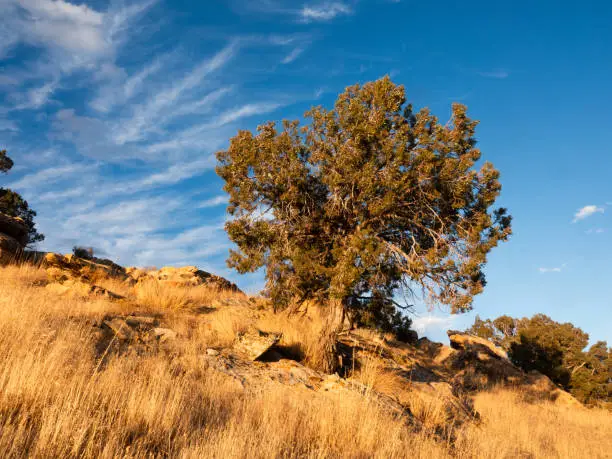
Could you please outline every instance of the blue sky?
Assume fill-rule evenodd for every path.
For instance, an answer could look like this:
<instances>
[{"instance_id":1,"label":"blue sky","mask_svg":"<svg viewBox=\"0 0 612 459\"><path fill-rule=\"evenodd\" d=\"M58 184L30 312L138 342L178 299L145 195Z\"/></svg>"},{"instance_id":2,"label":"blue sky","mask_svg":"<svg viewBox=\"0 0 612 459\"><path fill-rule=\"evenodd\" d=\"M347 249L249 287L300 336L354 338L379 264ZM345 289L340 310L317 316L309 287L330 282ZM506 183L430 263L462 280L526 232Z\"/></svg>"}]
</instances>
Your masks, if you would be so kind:
<instances>
[{"instance_id":1,"label":"blue sky","mask_svg":"<svg viewBox=\"0 0 612 459\"><path fill-rule=\"evenodd\" d=\"M506 314L521 316L544 312L559 321L570 321L589 332L592 340L612 339L612 304L610 284L612 252L612 153L607 137L612 125L611 5L606 2L515 1L419 2L410 0L294 1L279 0L173 1L93 1L86 3L45 0L0 0L0 148L7 148L17 166L0 184L19 190L39 213L38 224L47 237L42 249L68 252L75 243L94 247L102 254L127 265L197 265L235 280L249 292L261 287L261 275L237 276L223 264L229 245L223 230L226 197L214 172L214 152L223 148L238 129L252 129L267 119L299 118L312 104L329 106L346 86L388 75L405 86L409 101L446 119L453 100L468 104L470 116L481 121L477 134L484 157L502 171L503 192L500 201L514 215L514 236L492 253L486 270L489 284L475 302L475 313L459 316L418 308L415 328L439 340L447 328L465 328L477 313L486 318Z\"/></svg>"}]
</instances>

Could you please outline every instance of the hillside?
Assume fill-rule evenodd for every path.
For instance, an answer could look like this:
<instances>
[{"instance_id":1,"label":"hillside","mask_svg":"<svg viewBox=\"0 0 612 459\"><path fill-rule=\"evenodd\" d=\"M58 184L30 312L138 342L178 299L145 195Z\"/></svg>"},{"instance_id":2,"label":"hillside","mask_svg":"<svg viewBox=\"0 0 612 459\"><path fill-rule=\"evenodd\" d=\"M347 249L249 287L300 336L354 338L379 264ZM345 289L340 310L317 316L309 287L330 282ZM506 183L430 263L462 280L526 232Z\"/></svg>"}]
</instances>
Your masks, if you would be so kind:
<instances>
[{"instance_id":1,"label":"hillside","mask_svg":"<svg viewBox=\"0 0 612 459\"><path fill-rule=\"evenodd\" d=\"M524 373L512 366L500 350L465 334L450 333L453 348L421 339L410 344L363 329L342 332L335 343L341 357L339 373L329 375L316 370L320 353L329 342L321 338L327 320L315 306L292 313L274 313L266 299L248 297L226 280L192 268L166 268L154 271L126 269L104 260L38 254L40 264L0 267L0 450L2 457L339 457L576 457L605 458L612 449L612 416L606 411L585 408L541 375Z\"/></svg>"}]
</instances>

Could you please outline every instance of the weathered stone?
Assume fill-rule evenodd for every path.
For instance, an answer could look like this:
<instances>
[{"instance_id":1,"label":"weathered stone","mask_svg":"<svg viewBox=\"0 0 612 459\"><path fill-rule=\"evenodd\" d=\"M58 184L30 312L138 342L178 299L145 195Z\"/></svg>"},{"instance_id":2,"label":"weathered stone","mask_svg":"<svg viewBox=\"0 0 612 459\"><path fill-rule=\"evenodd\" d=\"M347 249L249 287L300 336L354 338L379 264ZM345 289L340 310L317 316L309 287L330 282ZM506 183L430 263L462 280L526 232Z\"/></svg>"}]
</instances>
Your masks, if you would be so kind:
<instances>
[{"instance_id":1,"label":"weathered stone","mask_svg":"<svg viewBox=\"0 0 612 459\"><path fill-rule=\"evenodd\" d=\"M507 354L503 349L499 348L486 339L460 332L454 331L448 331L447 333L449 337L452 348L467 351L483 352L488 354L492 354L500 358L508 360Z\"/></svg>"},{"instance_id":2,"label":"weathered stone","mask_svg":"<svg viewBox=\"0 0 612 459\"><path fill-rule=\"evenodd\" d=\"M154 336L161 342L164 342L176 339L178 335L177 334L176 332L170 329L158 327L153 329Z\"/></svg>"},{"instance_id":3,"label":"weathered stone","mask_svg":"<svg viewBox=\"0 0 612 459\"><path fill-rule=\"evenodd\" d=\"M113 300L117 300L124 299L124 297L120 295L114 293L102 287L94 285L93 285L89 287L89 293L98 296L104 297Z\"/></svg>"},{"instance_id":4,"label":"weathered stone","mask_svg":"<svg viewBox=\"0 0 612 459\"><path fill-rule=\"evenodd\" d=\"M251 360L255 360L263 354L280 340L281 336L280 334L268 333L255 329L253 329L238 335L236 343L233 350Z\"/></svg>"},{"instance_id":5,"label":"weathered stone","mask_svg":"<svg viewBox=\"0 0 612 459\"><path fill-rule=\"evenodd\" d=\"M128 268L124 271L134 279L140 281L150 278L163 282L178 286L189 286L208 285L223 290L229 290L239 292L238 286L219 276L200 270L194 266L186 266L184 267L164 267L158 270L154 270L146 271L135 268Z\"/></svg>"},{"instance_id":6,"label":"weathered stone","mask_svg":"<svg viewBox=\"0 0 612 459\"><path fill-rule=\"evenodd\" d=\"M121 340L129 340L132 336L132 331L128 325L124 320L118 318L114 318L109 320L105 320L103 323L103 327L113 332L116 337Z\"/></svg>"},{"instance_id":7,"label":"weathered stone","mask_svg":"<svg viewBox=\"0 0 612 459\"><path fill-rule=\"evenodd\" d=\"M159 321L155 317L145 316L130 316L125 319L127 324L133 327L154 327L159 325Z\"/></svg>"},{"instance_id":8,"label":"weathered stone","mask_svg":"<svg viewBox=\"0 0 612 459\"><path fill-rule=\"evenodd\" d=\"M217 350L212 348L208 348L206 351L207 355L212 356L217 356L221 353Z\"/></svg>"}]
</instances>

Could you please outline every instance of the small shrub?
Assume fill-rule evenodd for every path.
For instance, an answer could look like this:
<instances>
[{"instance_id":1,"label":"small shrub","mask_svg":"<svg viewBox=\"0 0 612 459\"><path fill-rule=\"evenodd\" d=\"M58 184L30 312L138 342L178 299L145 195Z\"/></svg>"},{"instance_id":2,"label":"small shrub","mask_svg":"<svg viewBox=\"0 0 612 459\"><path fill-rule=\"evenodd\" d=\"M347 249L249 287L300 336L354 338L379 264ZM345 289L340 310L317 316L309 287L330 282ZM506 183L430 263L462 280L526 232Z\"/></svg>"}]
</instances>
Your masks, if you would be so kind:
<instances>
[{"instance_id":1,"label":"small shrub","mask_svg":"<svg viewBox=\"0 0 612 459\"><path fill-rule=\"evenodd\" d=\"M94 256L94 250L92 247L74 246L72 251L73 251L74 256L78 257L79 258L91 260Z\"/></svg>"}]
</instances>

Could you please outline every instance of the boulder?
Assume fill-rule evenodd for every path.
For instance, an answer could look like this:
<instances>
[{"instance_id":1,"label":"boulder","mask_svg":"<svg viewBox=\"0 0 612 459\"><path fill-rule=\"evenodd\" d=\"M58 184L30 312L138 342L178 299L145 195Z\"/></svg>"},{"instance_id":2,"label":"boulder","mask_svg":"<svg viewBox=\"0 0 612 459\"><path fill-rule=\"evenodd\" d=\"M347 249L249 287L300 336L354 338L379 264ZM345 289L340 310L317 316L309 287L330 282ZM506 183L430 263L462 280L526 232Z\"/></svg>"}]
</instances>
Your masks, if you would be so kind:
<instances>
[{"instance_id":1,"label":"boulder","mask_svg":"<svg viewBox=\"0 0 612 459\"><path fill-rule=\"evenodd\" d=\"M234 351L249 360L254 361L260 357L280 340L281 334L269 333L254 329L238 334L236 345L234 345Z\"/></svg>"},{"instance_id":2,"label":"boulder","mask_svg":"<svg viewBox=\"0 0 612 459\"><path fill-rule=\"evenodd\" d=\"M103 327L113 332L116 337L120 340L129 340L132 336L132 331L128 324L122 319L118 318L114 318L109 320L105 320L103 323Z\"/></svg>"},{"instance_id":3,"label":"boulder","mask_svg":"<svg viewBox=\"0 0 612 459\"><path fill-rule=\"evenodd\" d=\"M449 337L452 348L463 351L471 351L482 352L486 354L491 354L502 359L508 360L507 353L502 349L496 346L488 340L461 332L453 331L448 331L447 333Z\"/></svg>"},{"instance_id":4,"label":"boulder","mask_svg":"<svg viewBox=\"0 0 612 459\"><path fill-rule=\"evenodd\" d=\"M524 372L513 364L508 358L506 353L492 343L482 338L456 331L448 331L451 347L457 351L448 357L443 363L455 373L452 381L454 385L468 391L486 389L498 384L520 385L524 383L525 376Z\"/></svg>"},{"instance_id":5,"label":"boulder","mask_svg":"<svg viewBox=\"0 0 612 459\"><path fill-rule=\"evenodd\" d=\"M158 270L149 271L145 271L135 268L128 268L125 272L135 280L142 280L151 277L161 282L167 282L179 286L192 286L207 285L224 290L239 292L238 287L228 280L216 275L200 270L194 266L186 266L184 267L164 267Z\"/></svg>"},{"instance_id":6,"label":"boulder","mask_svg":"<svg viewBox=\"0 0 612 459\"><path fill-rule=\"evenodd\" d=\"M4 233L4 234L13 238L24 248L28 241L28 229L23 220L19 218L15 217L11 217L3 213L0 213L0 233Z\"/></svg>"},{"instance_id":7,"label":"boulder","mask_svg":"<svg viewBox=\"0 0 612 459\"><path fill-rule=\"evenodd\" d=\"M176 339L177 337L177 333L171 329L158 327L153 329L153 333L156 338L161 342L164 342Z\"/></svg>"},{"instance_id":8,"label":"boulder","mask_svg":"<svg viewBox=\"0 0 612 459\"><path fill-rule=\"evenodd\" d=\"M0 232L0 265L8 264L14 261L19 258L22 250L22 246L17 240L10 236L4 233Z\"/></svg>"}]
</instances>

